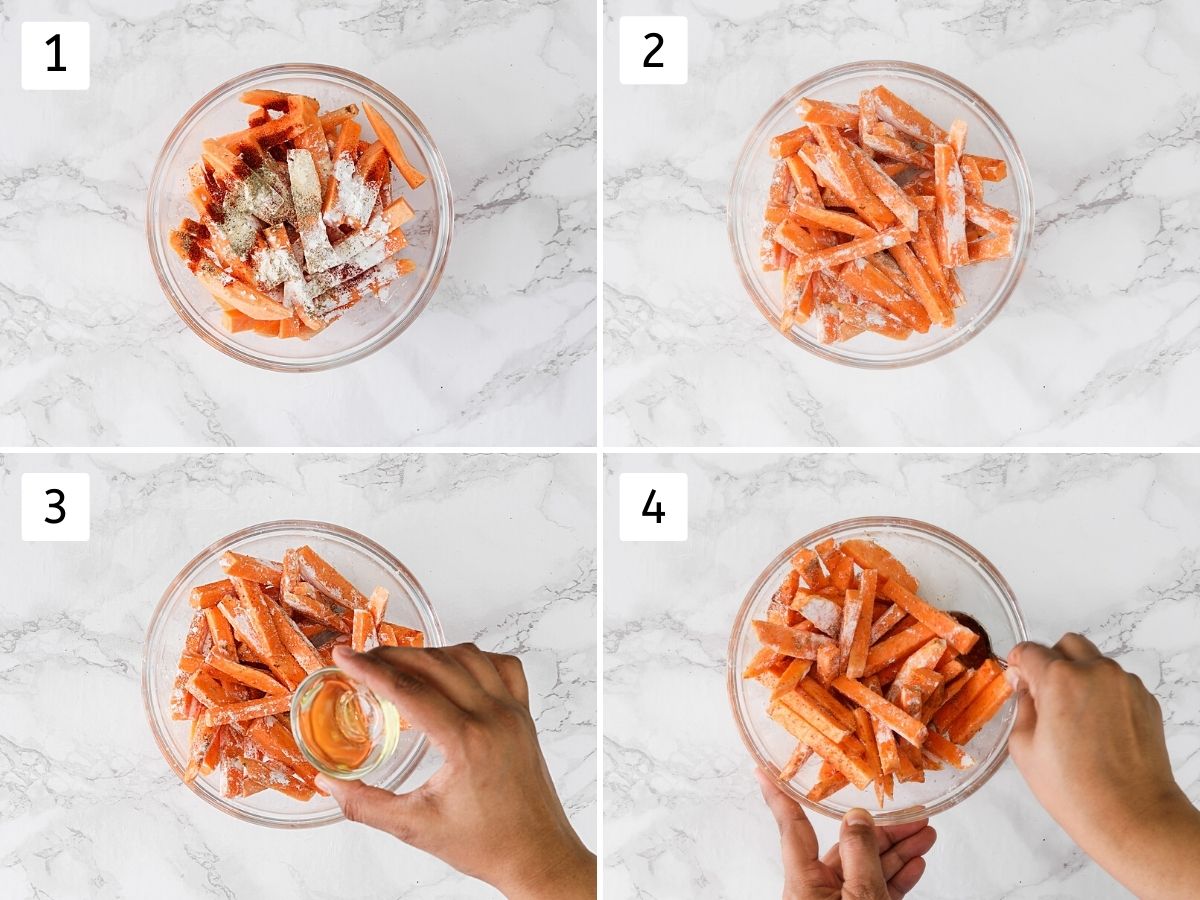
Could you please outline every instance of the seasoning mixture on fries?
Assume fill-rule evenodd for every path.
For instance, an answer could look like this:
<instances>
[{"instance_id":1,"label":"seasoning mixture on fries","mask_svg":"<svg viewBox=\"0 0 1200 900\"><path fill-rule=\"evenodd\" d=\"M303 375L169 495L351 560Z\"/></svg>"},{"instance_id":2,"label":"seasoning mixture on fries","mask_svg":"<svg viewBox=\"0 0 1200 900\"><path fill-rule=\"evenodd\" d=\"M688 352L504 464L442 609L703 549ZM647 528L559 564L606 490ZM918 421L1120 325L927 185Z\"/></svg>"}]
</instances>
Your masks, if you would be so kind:
<instances>
[{"instance_id":1,"label":"seasoning mixture on fries","mask_svg":"<svg viewBox=\"0 0 1200 900\"><path fill-rule=\"evenodd\" d=\"M967 301L955 271L961 267L1012 256L1017 217L985 201L985 184L1007 178L1006 161L966 153L967 123L956 119L946 131L883 86L861 92L857 106L804 98L796 108L803 125L771 139L770 153L777 160L769 190L761 250L762 269L783 272L781 329L786 332L816 316L823 343L843 342L868 331L899 340L955 323L955 310Z\"/></svg>"},{"instance_id":2,"label":"seasoning mixture on fries","mask_svg":"<svg viewBox=\"0 0 1200 900\"><path fill-rule=\"evenodd\" d=\"M384 300L393 283L415 271L414 261L396 255L408 245L403 228L415 215L405 197L392 198L393 165L410 189L421 187L427 177L410 164L393 129L369 103L362 101L363 112L377 140L363 141L356 103L321 114L317 99L260 88L243 93L241 100L253 107L245 129L203 142L201 157L189 170L190 194L198 218L185 218L171 234L171 245L221 308L221 326L230 333L252 331L268 337L310 339L370 294Z\"/></svg>"},{"instance_id":3,"label":"seasoning mixture on fries","mask_svg":"<svg viewBox=\"0 0 1200 900\"><path fill-rule=\"evenodd\" d=\"M941 769L945 763L961 770L976 765L966 745L1003 707L1013 690L994 656L974 652L981 635L918 596L919 584L897 558L870 540L854 539L838 543L831 539L795 553L790 571L771 599L766 619L752 622L761 647L742 674L769 688L768 715L799 742L778 776L789 782L813 756L821 761L807 798L818 802L850 784L862 791L872 786L881 809L893 795L894 782L924 782L926 771Z\"/></svg>"},{"instance_id":4,"label":"seasoning mixture on fries","mask_svg":"<svg viewBox=\"0 0 1200 900\"><path fill-rule=\"evenodd\" d=\"M332 665L333 647L346 643L359 652L374 646L424 646L423 632L384 621L389 592L380 586L367 597L309 546L286 550L281 561L266 560L229 551L219 559L227 578L192 588L188 599L196 611L186 637L170 702L172 718L191 722L190 750L184 781L220 771L225 797L244 799L269 788L303 802L319 792L313 780L318 772L304 757L293 738L289 714L294 691L309 674Z\"/></svg>"}]
</instances>

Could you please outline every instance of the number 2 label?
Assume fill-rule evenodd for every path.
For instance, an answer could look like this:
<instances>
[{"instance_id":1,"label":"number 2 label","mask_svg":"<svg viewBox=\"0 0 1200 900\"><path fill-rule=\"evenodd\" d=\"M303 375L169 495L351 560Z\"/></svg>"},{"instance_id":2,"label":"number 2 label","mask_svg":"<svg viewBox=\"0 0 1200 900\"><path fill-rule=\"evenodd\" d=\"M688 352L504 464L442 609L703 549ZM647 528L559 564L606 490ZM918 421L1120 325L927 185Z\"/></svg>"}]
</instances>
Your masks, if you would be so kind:
<instances>
[{"instance_id":1,"label":"number 2 label","mask_svg":"<svg viewBox=\"0 0 1200 900\"><path fill-rule=\"evenodd\" d=\"M688 32L686 16L621 16L618 23L619 81L626 85L685 85L688 77Z\"/></svg>"}]
</instances>

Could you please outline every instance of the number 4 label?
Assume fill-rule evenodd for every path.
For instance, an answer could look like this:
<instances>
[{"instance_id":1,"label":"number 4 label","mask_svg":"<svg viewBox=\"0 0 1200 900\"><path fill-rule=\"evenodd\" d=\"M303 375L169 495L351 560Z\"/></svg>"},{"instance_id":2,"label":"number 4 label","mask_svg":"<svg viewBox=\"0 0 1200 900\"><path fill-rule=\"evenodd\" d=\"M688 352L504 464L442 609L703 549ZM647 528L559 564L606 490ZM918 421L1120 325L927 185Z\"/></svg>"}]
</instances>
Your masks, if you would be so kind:
<instances>
[{"instance_id":1,"label":"number 4 label","mask_svg":"<svg viewBox=\"0 0 1200 900\"><path fill-rule=\"evenodd\" d=\"M88 541L90 537L90 476L85 473L24 473L21 482L21 528L23 541Z\"/></svg>"},{"instance_id":2,"label":"number 4 label","mask_svg":"<svg viewBox=\"0 0 1200 900\"><path fill-rule=\"evenodd\" d=\"M686 84L688 79L688 30L686 16L621 16L619 22L619 67L620 83L628 85L641 84L674 85Z\"/></svg>"},{"instance_id":3,"label":"number 4 label","mask_svg":"<svg viewBox=\"0 0 1200 900\"><path fill-rule=\"evenodd\" d=\"M21 85L24 90L87 90L90 86L90 26L88 22L23 22L21 28Z\"/></svg>"},{"instance_id":4,"label":"number 4 label","mask_svg":"<svg viewBox=\"0 0 1200 900\"><path fill-rule=\"evenodd\" d=\"M683 473L626 473L619 476L619 524L620 540L630 542L653 541L686 541L688 536L688 488L687 475Z\"/></svg>"}]
</instances>

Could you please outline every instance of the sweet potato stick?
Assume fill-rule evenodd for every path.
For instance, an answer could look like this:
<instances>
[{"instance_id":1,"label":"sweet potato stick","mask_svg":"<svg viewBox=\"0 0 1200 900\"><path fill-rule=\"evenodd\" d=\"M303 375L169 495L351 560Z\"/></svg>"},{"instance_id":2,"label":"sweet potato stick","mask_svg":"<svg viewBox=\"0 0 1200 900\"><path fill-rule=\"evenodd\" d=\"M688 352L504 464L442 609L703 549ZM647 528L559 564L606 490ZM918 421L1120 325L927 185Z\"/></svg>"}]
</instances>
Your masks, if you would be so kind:
<instances>
[{"instance_id":1,"label":"sweet potato stick","mask_svg":"<svg viewBox=\"0 0 1200 900\"><path fill-rule=\"evenodd\" d=\"M851 156L860 176L865 184L893 214L902 226L912 232L918 228L918 210L911 200L888 174L874 160L855 144L847 141L843 143Z\"/></svg>"},{"instance_id":2,"label":"sweet potato stick","mask_svg":"<svg viewBox=\"0 0 1200 900\"><path fill-rule=\"evenodd\" d=\"M944 760L959 770L970 768L976 764L974 758L961 747L951 742L936 732L931 731L928 736L923 748L938 758Z\"/></svg>"},{"instance_id":3,"label":"sweet potato stick","mask_svg":"<svg viewBox=\"0 0 1200 900\"><path fill-rule=\"evenodd\" d=\"M813 750L802 742L798 742L793 752L779 774L779 781L786 782L794 778L804 763L812 756Z\"/></svg>"},{"instance_id":4,"label":"sweet potato stick","mask_svg":"<svg viewBox=\"0 0 1200 900\"><path fill-rule=\"evenodd\" d=\"M233 592L233 585L227 578L192 588L189 594L189 602L192 607L198 609L204 609L215 606L223 597L227 596Z\"/></svg>"},{"instance_id":5,"label":"sweet potato stick","mask_svg":"<svg viewBox=\"0 0 1200 900\"><path fill-rule=\"evenodd\" d=\"M823 759L836 767L860 790L865 789L870 783L872 774L864 761L847 753L803 718L778 702L768 708L768 714L787 729L795 738L810 747Z\"/></svg>"},{"instance_id":6,"label":"sweet potato stick","mask_svg":"<svg viewBox=\"0 0 1200 900\"><path fill-rule=\"evenodd\" d=\"M811 660L792 659L780 676L770 696L771 701L777 700L794 689L808 673L813 664Z\"/></svg>"},{"instance_id":7,"label":"sweet potato stick","mask_svg":"<svg viewBox=\"0 0 1200 900\"><path fill-rule=\"evenodd\" d=\"M393 623L382 622L376 627L380 644L388 646L397 646L420 647L425 646L425 637L423 632Z\"/></svg>"},{"instance_id":8,"label":"sweet potato stick","mask_svg":"<svg viewBox=\"0 0 1200 900\"><path fill-rule=\"evenodd\" d=\"M998 663L990 658L983 662L954 698L947 701L932 719L933 727L946 734L948 727L982 692L993 680L1002 676L1002 671Z\"/></svg>"},{"instance_id":9,"label":"sweet potato stick","mask_svg":"<svg viewBox=\"0 0 1200 900\"><path fill-rule=\"evenodd\" d=\"M944 327L953 323L953 313L948 304L943 302L930 275L914 254L908 244L890 248L889 253L903 272L914 293L923 306L932 323Z\"/></svg>"},{"instance_id":10,"label":"sweet potato stick","mask_svg":"<svg viewBox=\"0 0 1200 900\"><path fill-rule=\"evenodd\" d=\"M408 160L394 131L379 112L364 100L363 109L366 116L376 133L377 139L381 141L393 163L408 185L410 189L418 189L426 180L426 176L415 168Z\"/></svg>"},{"instance_id":11,"label":"sweet potato stick","mask_svg":"<svg viewBox=\"0 0 1200 900\"><path fill-rule=\"evenodd\" d=\"M206 659L206 664L221 673L235 679L243 684L270 695L277 695L289 693L286 688L265 672L239 663L221 653L213 652Z\"/></svg>"},{"instance_id":12,"label":"sweet potato stick","mask_svg":"<svg viewBox=\"0 0 1200 900\"><path fill-rule=\"evenodd\" d=\"M897 316L909 327L921 333L927 332L931 324L930 318L924 307L910 296L908 292L887 275L885 271L868 260L861 258L844 266L838 273L842 284L860 298L883 307Z\"/></svg>"},{"instance_id":13,"label":"sweet potato stick","mask_svg":"<svg viewBox=\"0 0 1200 900\"><path fill-rule=\"evenodd\" d=\"M762 644L788 656L812 660L817 658L817 654L822 646L833 646L832 641L826 636L811 632L806 632L769 622L758 620L752 622L758 639Z\"/></svg>"},{"instance_id":14,"label":"sweet potato stick","mask_svg":"<svg viewBox=\"0 0 1200 900\"><path fill-rule=\"evenodd\" d=\"M811 787L806 796L811 802L820 802L848 785L849 781L843 773L835 769L832 773L823 776Z\"/></svg>"},{"instance_id":15,"label":"sweet potato stick","mask_svg":"<svg viewBox=\"0 0 1200 900\"><path fill-rule=\"evenodd\" d=\"M848 149L848 144L832 127L812 124L811 128L836 174L839 188L862 218L875 229L881 229L896 222L896 218L866 185Z\"/></svg>"},{"instance_id":16,"label":"sweet potato stick","mask_svg":"<svg viewBox=\"0 0 1200 900\"><path fill-rule=\"evenodd\" d=\"M842 608L836 603L826 598L805 593L797 596L793 603L793 608L799 611L802 616L820 631L832 638L837 638L840 632L843 613Z\"/></svg>"},{"instance_id":17,"label":"sweet potato stick","mask_svg":"<svg viewBox=\"0 0 1200 900\"><path fill-rule=\"evenodd\" d=\"M869 650L865 669L865 675L872 675L901 660L933 636L933 632L922 623L918 621L906 628L878 642Z\"/></svg>"},{"instance_id":18,"label":"sweet potato stick","mask_svg":"<svg viewBox=\"0 0 1200 900\"><path fill-rule=\"evenodd\" d=\"M288 711L291 703L292 693L265 697L242 702L207 708L202 720L211 727L222 724L245 721L270 715L278 715Z\"/></svg>"},{"instance_id":19,"label":"sweet potato stick","mask_svg":"<svg viewBox=\"0 0 1200 900\"><path fill-rule=\"evenodd\" d=\"M850 733L849 729L840 724L804 691L794 690L784 694L774 702L780 704L805 720L832 742L839 743Z\"/></svg>"},{"instance_id":20,"label":"sweet potato stick","mask_svg":"<svg viewBox=\"0 0 1200 900\"><path fill-rule=\"evenodd\" d=\"M879 592L883 597L896 603L902 607L911 615L940 637L944 638L960 654L967 654L977 641L979 636L967 627L961 625L950 616L927 603L914 593L897 582L889 581L880 586Z\"/></svg>"},{"instance_id":21,"label":"sweet potato stick","mask_svg":"<svg viewBox=\"0 0 1200 900\"><path fill-rule=\"evenodd\" d=\"M874 607L874 596L877 585L877 574L875 570L866 570L861 577L859 594L862 608L856 626L854 634L850 642L846 665L846 676L853 678L862 678L865 673L867 659L869 651L872 622L871 612Z\"/></svg>"},{"instance_id":22,"label":"sweet potato stick","mask_svg":"<svg viewBox=\"0 0 1200 900\"><path fill-rule=\"evenodd\" d=\"M885 637L889 631L907 617L907 613L898 604L892 604L872 624L870 639L870 645L873 646Z\"/></svg>"},{"instance_id":23,"label":"sweet potato stick","mask_svg":"<svg viewBox=\"0 0 1200 900\"><path fill-rule=\"evenodd\" d=\"M308 675L325 666L308 638L293 619L285 613L279 605L272 603L271 610L274 623L285 649Z\"/></svg>"},{"instance_id":24,"label":"sweet potato stick","mask_svg":"<svg viewBox=\"0 0 1200 900\"><path fill-rule=\"evenodd\" d=\"M924 741L928 733L927 727L919 721L872 691L856 680L841 676L833 681L833 687L849 699L857 703L873 715L884 721L891 729L915 746L920 746Z\"/></svg>"},{"instance_id":25,"label":"sweet potato stick","mask_svg":"<svg viewBox=\"0 0 1200 900\"><path fill-rule=\"evenodd\" d=\"M855 127L858 122L859 110L853 105L838 104L816 99L803 98L797 103L796 111L801 120L805 122L850 129Z\"/></svg>"},{"instance_id":26,"label":"sweet potato stick","mask_svg":"<svg viewBox=\"0 0 1200 900\"><path fill-rule=\"evenodd\" d=\"M855 727L855 733L866 750L866 760L874 776L874 787L879 808L883 807L885 799L883 780L884 775L879 754L871 718L868 712L859 706L854 709Z\"/></svg>"},{"instance_id":27,"label":"sweet potato stick","mask_svg":"<svg viewBox=\"0 0 1200 900\"><path fill-rule=\"evenodd\" d=\"M801 145L811 138L811 134L805 125L787 132L777 135L772 138L769 145L769 153L773 159L786 159L793 156Z\"/></svg>"},{"instance_id":28,"label":"sweet potato stick","mask_svg":"<svg viewBox=\"0 0 1200 900\"><path fill-rule=\"evenodd\" d=\"M363 652L367 649L368 641L374 634L374 625L370 613L365 609L355 609L353 615L353 625L351 643L352 649L356 652Z\"/></svg>"},{"instance_id":29,"label":"sweet potato stick","mask_svg":"<svg viewBox=\"0 0 1200 900\"><path fill-rule=\"evenodd\" d=\"M778 663L787 659L786 656L769 647L761 647L747 665L742 674L742 679L755 679Z\"/></svg>"},{"instance_id":30,"label":"sweet potato stick","mask_svg":"<svg viewBox=\"0 0 1200 900\"><path fill-rule=\"evenodd\" d=\"M885 87L881 85L873 89L875 113L880 119L902 132L930 145L948 142L948 133Z\"/></svg>"},{"instance_id":31,"label":"sweet potato stick","mask_svg":"<svg viewBox=\"0 0 1200 900\"><path fill-rule=\"evenodd\" d=\"M226 551L220 558L219 563L228 576L239 578L263 584L279 585L282 569L279 563L241 554L231 551Z\"/></svg>"},{"instance_id":32,"label":"sweet potato stick","mask_svg":"<svg viewBox=\"0 0 1200 900\"><path fill-rule=\"evenodd\" d=\"M994 234L968 242L967 249L970 264L978 263L1011 257L1014 249L1014 239L1012 234L1010 232L1001 234Z\"/></svg>"},{"instance_id":33,"label":"sweet potato stick","mask_svg":"<svg viewBox=\"0 0 1200 900\"><path fill-rule=\"evenodd\" d=\"M848 539L840 545L841 550L848 555L863 569L876 569L880 581L897 581L909 590L916 591L919 583L891 553L872 541L864 539Z\"/></svg>"},{"instance_id":34,"label":"sweet potato stick","mask_svg":"<svg viewBox=\"0 0 1200 900\"><path fill-rule=\"evenodd\" d=\"M894 227L879 233L873 238L861 238L826 249L800 256L797 261L798 270L802 275L820 269L829 270L861 258L866 257L906 242L911 239L911 233L901 227Z\"/></svg>"},{"instance_id":35,"label":"sweet potato stick","mask_svg":"<svg viewBox=\"0 0 1200 900\"><path fill-rule=\"evenodd\" d=\"M935 146L935 194L940 225L938 233L938 253L944 267L953 268L969 263L965 237L966 217L965 187L954 150L949 144L940 143Z\"/></svg>"},{"instance_id":36,"label":"sweet potato stick","mask_svg":"<svg viewBox=\"0 0 1200 900\"><path fill-rule=\"evenodd\" d=\"M858 590L851 590L847 589L842 609L843 615L838 638L839 642L839 652L843 669L849 659L854 641L858 631L860 620L869 617L869 613L864 612L861 596Z\"/></svg>"},{"instance_id":37,"label":"sweet potato stick","mask_svg":"<svg viewBox=\"0 0 1200 900\"><path fill-rule=\"evenodd\" d=\"M837 722L846 729L854 729L854 720L852 711L818 681L813 678L806 678L799 684L799 689L808 695L812 701L825 711Z\"/></svg>"},{"instance_id":38,"label":"sweet potato stick","mask_svg":"<svg viewBox=\"0 0 1200 900\"><path fill-rule=\"evenodd\" d=\"M807 223L854 236L868 238L875 236L876 230L855 217L825 209L821 207L802 203L793 203L788 211L790 215Z\"/></svg>"},{"instance_id":39,"label":"sweet potato stick","mask_svg":"<svg viewBox=\"0 0 1200 900\"><path fill-rule=\"evenodd\" d=\"M359 591L332 566L307 545L297 550L301 575L303 579L311 584L336 603L348 609L357 608L365 608L368 598Z\"/></svg>"},{"instance_id":40,"label":"sweet potato stick","mask_svg":"<svg viewBox=\"0 0 1200 900\"><path fill-rule=\"evenodd\" d=\"M996 714L1013 693L1013 687L1005 676L1001 675L991 681L977 697L951 722L946 731L947 736L952 743L965 746Z\"/></svg>"}]
</instances>

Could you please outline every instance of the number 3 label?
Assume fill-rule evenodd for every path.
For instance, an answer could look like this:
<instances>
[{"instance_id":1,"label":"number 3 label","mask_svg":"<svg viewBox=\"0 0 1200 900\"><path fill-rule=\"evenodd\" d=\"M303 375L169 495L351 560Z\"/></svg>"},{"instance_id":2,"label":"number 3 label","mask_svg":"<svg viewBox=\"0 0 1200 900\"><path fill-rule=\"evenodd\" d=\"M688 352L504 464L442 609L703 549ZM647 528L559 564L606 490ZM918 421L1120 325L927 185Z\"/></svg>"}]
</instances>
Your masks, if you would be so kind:
<instances>
[{"instance_id":1,"label":"number 3 label","mask_svg":"<svg viewBox=\"0 0 1200 900\"><path fill-rule=\"evenodd\" d=\"M688 534L688 488L687 475L683 473L626 473L619 476L619 531L621 541L686 541Z\"/></svg>"},{"instance_id":2,"label":"number 3 label","mask_svg":"<svg viewBox=\"0 0 1200 900\"><path fill-rule=\"evenodd\" d=\"M27 541L88 541L90 537L90 476L85 473L24 473L21 482L21 512L22 540Z\"/></svg>"},{"instance_id":3,"label":"number 3 label","mask_svg":"<svg viewBox=\"0 0 1200 900\"><path fill-rule=\"evenodd\" d=\"M686 85L688 74L688 39L687 18L683 16L622 16L619 20L619 71L621 84Z\"/></svg>"}]
</instances>

